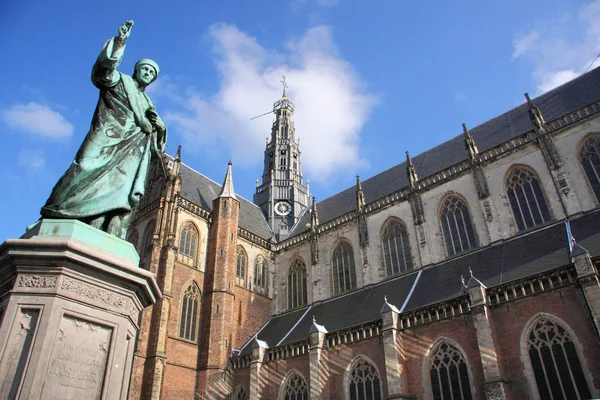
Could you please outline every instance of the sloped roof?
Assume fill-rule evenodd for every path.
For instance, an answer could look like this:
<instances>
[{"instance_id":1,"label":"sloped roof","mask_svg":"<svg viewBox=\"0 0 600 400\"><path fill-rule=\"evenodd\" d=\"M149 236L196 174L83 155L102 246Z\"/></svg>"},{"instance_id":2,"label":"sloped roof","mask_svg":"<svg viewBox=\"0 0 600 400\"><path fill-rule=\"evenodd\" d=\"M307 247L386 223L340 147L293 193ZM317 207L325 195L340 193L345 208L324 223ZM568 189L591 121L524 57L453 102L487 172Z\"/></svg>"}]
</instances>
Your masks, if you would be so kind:
<instances>
[{"instance_id":1,"label":"sloped roof","mask_svg":"<svg viewBox=\"0 0 600 400\"><path fill-rule=\"evenodd\" d=\"M600 67L599 67L534 99L534 103L541 111L546 121L549 122L599 100L598 89L600 82ZM533 129L528 113L528 107L525 103L470 130L478 149L482 152L523 134ZM412 158L419 177L424 178L467 159L464 143L464 138L461 134ZM361 182L367 203L371 202L408 186L406 161ZM324 223L356 209L356 187L352 186L344 191L317 203L320 223ZM305 215L295 228L290 237L306 231L306 224L310 222L310 215Z\"/></svg>"},{"instance_id":2,"label":"sloped roof","mask_svg":"<svg viewBox=\"0 0 600 400\"><path fill-rule=\"evenodd\" d=\"M570 264L565 224L561 221L492 246L486 247L421 270L416 271L334 298L287 313L272 317L256 337L267 342L270 347L286 344L308 339L313 317L330 332L380 319L385 295L390 303L405 312L459 296L462 287L461 276L468 277L470 267L474 276L487 287L491 287L523 278ZM600 209L586 214L571 222L572 233L578 244L587 250L593 258L600 256ZM246 346L241 353L246 355L250 350L250 346Z\"/></svg>"},{"instance_id":3,"label":"sloped roof","mask_svg":"<svg viewBox=\"0 0 600 400\"><path fill-rule=\"evenodd\" d=\"M182 184L180 194L183 198L192 202L209 211L212 211L212 203L219 195L221 191L221 185L215 182L186 165L182 163L180 170ZM250 201L236 194L237 201L240 201L239 220L238 224L241 228L258 236L266 240L270 240L273 234L264 217L259 207Z\"/></svg>"}]
</instances>

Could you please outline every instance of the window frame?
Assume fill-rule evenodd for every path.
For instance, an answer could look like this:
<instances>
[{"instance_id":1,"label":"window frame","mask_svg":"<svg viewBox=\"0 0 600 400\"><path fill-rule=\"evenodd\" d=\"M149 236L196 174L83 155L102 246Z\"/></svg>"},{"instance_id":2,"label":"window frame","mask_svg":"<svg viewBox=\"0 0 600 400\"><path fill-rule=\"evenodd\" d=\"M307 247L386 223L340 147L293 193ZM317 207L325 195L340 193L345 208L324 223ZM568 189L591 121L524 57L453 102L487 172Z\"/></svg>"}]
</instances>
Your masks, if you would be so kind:
<instances>
[{"instance_id":1,"label":"window frame","mask_svg":"<svg viewBox=\"0 0 600 400\"><path fill-rule=\"evenodd\" d=\"M339 240L332 249L330 260L330 286L331 296L336 296L353 290L358 288L358 279L356 268L356 258L354 252L354 248L350 242L346 240ZM348 251L339 257L335 254L343 250L344 247ZM344 258L346 258L349 264L347 269L345 267ZM344 285L342 288L339 277L343 277ZM346 279L345 270L348 270L348 279ZM336 262L336 260L340 260L342 269L340 269L340 262ZM335 289L336 281L339 291Z\"/></svg>"},{"instance_id":2,"label":"window frame","mask_svg":"<svg viewBox=\"0 0 600 400\"><path fill-rule=\"evenodd\" d=\"M504 182L504 194L506 195L513 219L517 232L524 232L545 225L553 220L552 210L547 200L547 196L538 174L531 168L526 165L518 164L510 167L505 175ZM520 185L522 194L526 197L519 201L519 196L516 190L512 189L513 195L509 193L511 182L517 171L523 171L520 173L526 173L530 176L529 181L530 191L534 198L530 200L527 196L527 191L525 187ZM537 212L541 221L535 223L535 211L531 207L532 203L537 206ZM526 215L523 212L525 205L530 212ZM518 207L519 217L514 211ZM543 206L547 214L547 220L544 214ZM527 217L531 218L531 222L527 222ZM536 194L536 190L535 185L537 185L537 191L540 192ZM539 195L542 199L537 199ZM513 201L518 201L514 205ZM525 204L521 204L524 200Z\"/></svg>"},{"instance_id":3,"label":"window frame","mask_svg":"<svg viewBox=\"0 0 600 400\"><path fill-rule=\"evenodd\" d=\"M308 303L308 273L306 265L302 258L296 257L291 262L286 275L287 283L287 309L289 310L300 307L306 306ZM290 280L293 275L298 277L296 286ZM301 302L298 298L301 290L304 302ZM295 291L290 290L295 286L296 287ZM295 299L297 301L291 301ZM294 299L294 294L296 295Z\"/></svg>"},{"instance_id":4,"label":"window frame","mask_svg":"<svg viewBox=\"0 0 600 400\"><path fill-rule=\"evenodd\" d=\"M248 255L245 249L239 244L236 249L236 285L245 288L247 284L248 280ZM244 262L240 267L240 261L242 255ZM240 276L240 271L243 271L243 276Z\"/></svg>"},{"instance_id":5,"label":"window frame","mask_svg":"<svg viewBox=\"0 0 600 400\"><path fill-rule=\"evenodd\" d=\"M596 204L600 204L600 183L598 184L598 193L594 190L594 186L590 180L585 168L583 164L583 154L588 146L588 142L594 141L598 141L598 155L600 159L600 135L596 133L593 134L588 135L582 140L578 148L577 157L579 166L582 170L583 174L586 178L586 182L594 200ZM594 171L596 175L599 183L600 181L600 167L598 171Z\"/></svg>"},{"instance_id":6,"label":"window frame","mask_svg":"<svg viewBox=\"0 0 600 400\"><path fill-rule=\"evenodd\" d=\"M412 255L412 248L410 238L406 224L398 218L393 217L387 219L383 225L380 236L381 246L382 265L385 273L385 277L389 277L401 274L415 269L414 259ZM392 236L392 234L387 231L396 225L399 226L401 231L400 238L402 246L398 247L397 241L394 241L397 256L396 259L398 263L398 270L396 273L393 267L392 248L388 244L390 251L390 264L388 268L388 259L386 256L386 240L388 240L392 237L397 237L397 235ZM404 264L400 265L400 259L404 260ZM401 252L402 257L400 258L399 252Z\"/></svg>"},{"instance_id":7,"label":"window frame","mask_svg":"<svg viewBox=\"0 0 600 400\"><path fill-rule=\"evenodd\" d=\"M355 370L360 363L364 363L368 364L374 371L377 376L379 383L379 392L381 400L385 399L384 384L381 373L375 362L371 359L363 354L360 354L354 358L348 366L344 374L343 382L344 392L344 396L345 400L351 400L350 390L350 386L353 380L352 376Z\"/></svg>"},{"instance_id":8,"label":"window frame","mask_svg":"<svg viewBox=\"0 0 600 400\"><path fill-rule=\"evenodd\" d=\"M179 321L178 328L178 338L189 342L198 343L200 336L200 321L201 301L202 299L200 287L194 280L186 282L188 283L183 286L180 299ZM189 289L195 290L195 315L191 313L188 313L189 309L189 305L186 301L186 297ZM191 332L191 338L186 336L186 332L184 330Z\"/></svg>"},{"instance_id":9,"label":"window frame","mask_svg":"<svg viewBox=\"0 0 600 400\"><path fill-rule=\"evenodd\" d=\"M446 251L447 257L451 257L465 253L479 247L479 240L468 201L462 196L455 192L444 195L439 203L438 216L438 220ZM458 213L456 211L452 211L451 215L445 211L450 209L450 207L456 208L458 204L461 206L461 217L459 221L456 217ZM465 231L461 234L461 229L460 222L462 223L462 230ZM454 226L450 226L451 221L456 224ZM455 205L446 204L453 201ZM458 237L454 238L453 231ZM460 250L458 247L456 243L459 243ZM448 225L443 224L446 221ZM450 216L454 217L450 220ZM471 237L469 233L473 233Z\"/></svg>"}]
</instances>

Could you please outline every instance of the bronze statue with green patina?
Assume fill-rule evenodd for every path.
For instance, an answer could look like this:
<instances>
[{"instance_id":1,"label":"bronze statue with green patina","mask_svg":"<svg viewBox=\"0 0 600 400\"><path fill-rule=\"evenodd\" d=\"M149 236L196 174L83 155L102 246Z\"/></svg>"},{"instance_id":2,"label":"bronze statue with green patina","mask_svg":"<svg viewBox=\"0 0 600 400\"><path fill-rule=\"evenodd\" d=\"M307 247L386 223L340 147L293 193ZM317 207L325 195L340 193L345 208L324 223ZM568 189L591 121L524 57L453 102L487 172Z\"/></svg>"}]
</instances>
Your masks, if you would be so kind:
<instances>
[{"instance_id":1,"label":"bronze statue with green patina","mask_svg":"<svg viewBox=\"0 0 600 400\"><path fill-rule=\"evenodd\" d=\"M91 81L101 91L89 131L69 168L55 186L41 213L43 218L77 219L124 239L134 210L138 207L143 196L146 178L153 153L159 160L165 148L167 134L165 126L144 89L155 80L159 73L159 66L151 59L141 59L136 63L132 77L118 72L117 68L122 59L127 39L131 32L133 21L125 21L118 30L118 35L106 42L93 67Z\"/></svg>"}]
</instances>

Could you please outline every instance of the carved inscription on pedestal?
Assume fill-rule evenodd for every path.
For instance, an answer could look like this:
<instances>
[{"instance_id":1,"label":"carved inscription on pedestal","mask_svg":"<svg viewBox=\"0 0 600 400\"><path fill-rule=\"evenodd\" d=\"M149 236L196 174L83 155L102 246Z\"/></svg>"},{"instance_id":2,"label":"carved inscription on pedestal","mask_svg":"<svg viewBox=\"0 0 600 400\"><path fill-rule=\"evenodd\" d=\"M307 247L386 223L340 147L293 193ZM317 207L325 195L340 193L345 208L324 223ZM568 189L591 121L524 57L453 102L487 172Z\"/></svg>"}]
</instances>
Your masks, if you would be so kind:
<instances>
[{"instance_id":1,"label":"carved inscription on pedestal","mask_svg":"<svg viewBox=\"0 0 600 400\"><path fill-rule=\"evenodd\" d=\"M45 398L66 400L75 399L99 399L101 395L106 368L106 364L110 347L112 328L100 325L65 315L62 319L60 325L52 351L51 360L44 382L44 392Z\"/></svg>"}]
</instances>

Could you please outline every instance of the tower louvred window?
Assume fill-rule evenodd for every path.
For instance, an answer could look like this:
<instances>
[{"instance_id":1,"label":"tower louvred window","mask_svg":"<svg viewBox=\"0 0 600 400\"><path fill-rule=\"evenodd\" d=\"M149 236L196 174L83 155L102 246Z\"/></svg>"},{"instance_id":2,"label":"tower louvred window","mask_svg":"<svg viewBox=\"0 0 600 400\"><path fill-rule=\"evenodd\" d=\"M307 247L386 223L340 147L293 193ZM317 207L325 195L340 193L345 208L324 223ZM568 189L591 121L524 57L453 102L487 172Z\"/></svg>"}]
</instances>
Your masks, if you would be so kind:
<instances>
[{"instance_id":1,"label":"tower louvred window","mask_svg":"<svg viewBox=\"0 0 600 400\"><path fill-rule=\"evenodd\" d=\"M538 179L534 173L524 168L515 168L506 181L506 190L516 223L519 230L525 230L536 226L551 220L550 213L543 193Z\"/></svg>"}]
</instances>

